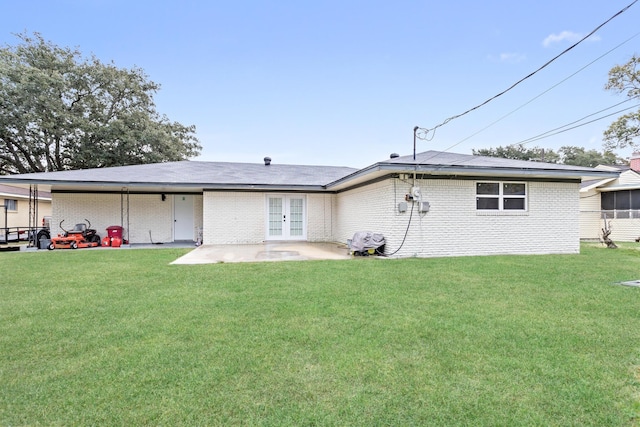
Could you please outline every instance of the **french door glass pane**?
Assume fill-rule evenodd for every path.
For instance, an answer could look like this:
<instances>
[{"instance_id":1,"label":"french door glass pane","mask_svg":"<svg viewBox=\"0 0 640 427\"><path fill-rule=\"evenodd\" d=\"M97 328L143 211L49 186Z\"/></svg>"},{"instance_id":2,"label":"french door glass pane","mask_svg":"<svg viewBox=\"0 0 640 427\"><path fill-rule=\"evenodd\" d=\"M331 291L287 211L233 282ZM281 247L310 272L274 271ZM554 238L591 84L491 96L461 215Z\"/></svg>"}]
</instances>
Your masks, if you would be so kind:
<instances>
[{"instance_id":1,"label":"french door glass pane","mask_svg":"<svg viewBox=\"0 0 640 427\"><path fill-rule=\"evenodd\" d=\"M283 229L283 209L282 198L269 198L269 236L281 236Z\"/></svg>"},{"instance_id":2,"label":"french door glass pane","mask_svg":"<svg viewBox=\"0 0 640 427\"><path fill-rule=\"evenodd\" d=\"M290 199L290 210L289 217L290 215L289 227L290 227L289 231L291 236L303 236L303 199Z\"/></svg>"}]
</instances>

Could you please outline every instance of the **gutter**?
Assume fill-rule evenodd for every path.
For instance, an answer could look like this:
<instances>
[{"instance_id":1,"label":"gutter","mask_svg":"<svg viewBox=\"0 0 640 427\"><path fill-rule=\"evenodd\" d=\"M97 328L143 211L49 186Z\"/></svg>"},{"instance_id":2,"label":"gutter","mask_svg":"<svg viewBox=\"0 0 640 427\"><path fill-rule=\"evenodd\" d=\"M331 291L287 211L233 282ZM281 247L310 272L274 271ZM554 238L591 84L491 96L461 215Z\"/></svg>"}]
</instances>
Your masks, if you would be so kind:
<instances>
[{"instance_id":1,"label":"gutter","mask_svg":"<svg viewBox=\"0 0 640 427\"><path fill-rule=\"evenodd\" d=\"M598 191L603 192L619 191L624 190L635 190L640 189L640 183L635 183L637 184L629 184L615 185L601 188L597 188Z\"/></svg>"},{"instance_id":2,"label":"gutter","mask_svg":"<svg viewBox=\"0 0 640 427\"><path fill-rule=\"evenodd\" d=\"M591 176L604 179L607 178L618 178L619 172L597 170L591 168L580 170L567 169L519 168L482 167L474 166L469 167L452 165L426 165L377 163L375 164L327 184L325 188L331 188L365 176L374 172L385 171L411 173L429 173L435 175L449 176L454 175L495 176L520 177L544 177L564 179L570 178L577 179L584 177Z\"/></svg>"},{"instance_id":3,"label":"gutter","mask_svg":"<svg viewBox=\"0 0 640 427\"><path fill-rule=\"evenodd\" d=\"M196 189L199 191L275 191L298 192L327 192L326 188L321 185L298 185L276 184L227 184L223 183L217 184L196 182L186 183L162 182L143 182L97 181L53 180L42 180L18 178L19 179L3 178L3 182L18 184L27 184L31 185L36 184L53 186L82 187L92 187L97 189L102 188L109 192L108 188L114 189L118 191L124 187L135 190L137 188L157 188L161 192L163 188L170 187L176 189ZM86 190L60 190L52 189L51 193L70 192L86 192Z\"/></svg>"}]
</instances>

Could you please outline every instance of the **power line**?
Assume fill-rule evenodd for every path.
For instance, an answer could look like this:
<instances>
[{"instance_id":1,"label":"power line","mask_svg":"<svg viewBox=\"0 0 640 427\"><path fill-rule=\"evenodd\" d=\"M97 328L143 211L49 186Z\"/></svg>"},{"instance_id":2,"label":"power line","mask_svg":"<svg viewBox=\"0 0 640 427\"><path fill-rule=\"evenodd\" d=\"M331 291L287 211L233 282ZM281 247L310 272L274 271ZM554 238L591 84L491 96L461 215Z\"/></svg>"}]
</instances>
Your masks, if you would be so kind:
<instances>
[{"instance_id":1,"label":"power line","mask_svg":"<svg viewBox=\"0 0 640 427\"><path fill-rule=\"evenodd\" d=\"M513 110L490 123L486 126L461 140L453 146L456 146L470 139L493 126L531 103L575 76L606 56L640 35L640 31L616 46L612 48L595 59L560 81ZM606 108L609 109L621 104L617 104L612 107Z\"/></svg>"},{"instance_id":2,"label":"power line","mask_svg":"<svg viewBox=\"0 0 640 427\"><path fill-rule=\"evenodd\" d=\"M572 127L567 127L577 123L578 123L590 117L625 103L638 98L636 97L624 101L596 112L570 123L540 134L517 143L508 144L507 147L519 145L522 145L562 133L590 124L603 119L620 113L621 112L638 107L640 104L625 108L589 121ZM440 154L440 152L420 162L422 164L436 157ZM470 157L469 159L460 161L454 164L459 165L472 160ZM445 152L454 147L452 146L443 151Z\"/></svg>"},{"instance_id":3,"label":"power line","mask_svg":"<svg viewBox=\"0 0 640 427\"><path fill-rule=\"evenodd\" d=\"M617 111L575 126L571 126L588 118L629 101L638 99L636 98L632 98L615 105L586 116L573 122L548 131L533 137L521 141L516 143L510 144L507 146L523 145L565 132L590 124L603 119L640 106L640 103Z\"/></svg>"},{"instance_id":4,"label":"power line","mask_svg":"<svg viewBox=\"0 0 640 427\"><path fill-rule=\"evenodd\" d=\"M520 142L507 145L507 147L526 144L532 142L572 130L603 119L640 106L640 104L625 108L589 121L572 127L568 127L585 119L605 111L632 100L637 99L636 97L624 101L591 114L566 125L559 127L522 141ZM422 164L431 159L438 156L441 153L437 153L429 158L420 162ZM459 165L472 160L472 158L468 158L467 160L462 160L454 164Z\"/></svg>"},{"instance_id":5,"label":"power line","mask_svg":"<svg viewBox=\"0 0 640 427\"><path fill-rule=\"evenodd\" d=\"M463 116L485 105L508 92L524 81L528 79L577 46L590 37L600 29L618 16L625 12L639 0L634 0L634 1L602 23L581 39L557 55L537 69L516 82L506 89L483 102L473 107L462 113L452 116L430 129L424 128L418 128L416 135L419 139L430 141L435 136L435 132L438 128L443 126L453 120Z\"/></svg>"}]
</instances>

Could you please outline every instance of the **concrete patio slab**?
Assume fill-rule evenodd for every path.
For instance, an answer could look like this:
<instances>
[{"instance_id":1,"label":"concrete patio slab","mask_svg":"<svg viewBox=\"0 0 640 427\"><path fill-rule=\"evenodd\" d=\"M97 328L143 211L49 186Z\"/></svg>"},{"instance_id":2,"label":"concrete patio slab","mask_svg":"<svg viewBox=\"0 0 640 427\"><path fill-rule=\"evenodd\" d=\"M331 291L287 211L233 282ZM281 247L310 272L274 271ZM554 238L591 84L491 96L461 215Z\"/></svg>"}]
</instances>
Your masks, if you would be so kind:
<instances>
[{"instance_id":1,"label":"concrete patio slab","mask_svg":"<svg viewBox=\"0 0 640 427\"><path fill-rule=\"evenodd\" d=\"M351 257L347 246L339 243L279 242L271 242L261 244L249 245L203 245L176 260L171 264L198 264L252 262L279 261L322 260L331 259L329 260L350 259Z\"/></svg>"}]
</instances>

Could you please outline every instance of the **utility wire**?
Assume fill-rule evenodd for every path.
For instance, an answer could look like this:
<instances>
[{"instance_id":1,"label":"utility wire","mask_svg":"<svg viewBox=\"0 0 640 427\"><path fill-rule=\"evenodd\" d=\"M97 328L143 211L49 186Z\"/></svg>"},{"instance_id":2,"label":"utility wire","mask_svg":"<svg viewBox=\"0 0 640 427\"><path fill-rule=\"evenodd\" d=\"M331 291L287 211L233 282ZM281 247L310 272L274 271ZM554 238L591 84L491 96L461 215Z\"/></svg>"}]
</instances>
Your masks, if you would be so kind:
<instances>
[{"instance_id":1,"label":"utility wire","mask_svg":"<svg viewBox=\"0 0 640 427\"><path fill-rule=\"evenodd\" d=\"M640 103L617 111L575 126L569 127L574 124L578 123L590 117L615 107L625 102L638 99L636 98L632 98L622 102L606 109L601 110L597 112L584 117L573 122L551 130L530 138L508 145L510 146L519 145L523 145L565 132L603 119L640 106Z\"/></svg>"},{"instance_id":2,"label":"utility wire","mask_svg":"<svg viewBox=\"0 0 640 427\"><path fill-rule=\"evenodd\" d=\"M612 106L586 116L573 122L551 130L527 139L520 142L507 145L508 146L522 145L552 136L572 130L603 119L620 113L624 111L638 107L640 103L597 118L589 121L572 127L568 127L585 119L635 99L637 99L637 97L621 102ZM456 166L473 160L473 155L467 159L455 163ZM420 162L422 164L431 159L438 156L441 153L437 153L429 158Z\"/></svg>"},{"instance_id":3,"label":"utility wire","mask_svg":"<svg viewBox=\"0 0 640 427\"><path fill-rule=\"evenodd\" d=\"M640 31L598 57L567 77L517 108L496 120L478 131L443 150L442 152L447 152L457 146L492 126L515 112L519 110L566 81L609 54L640 35ZM533 138L544 139L541 135L545 135L554 131L571 125L599 113L615 107L629 101L633 100L635 98L632 98L604 109L573 122L534 137L526 139L523 143L533 142L528 140ZM421 161L419 164L422 164L439 155L439 152L427 159ZM511 144L506 145L511 146L522 144L520 143L515 143ZM591 123L601 119L599 119L588 122ZM574 129L581 126L576 126L571 129ZM609 117L610 115L601 118Z\"/></svg>"},{"instance_id":4,"label":"utility wire","mask_svg":"<svg viewBox=\"0 0 640 427\"><path fill-rule=\"evenodd\" d=\"M557 83L547 89L529 100L515 109L495 120L486 126L461 140L456 144L454 146L458 145L470 139L498 123L531 103L575 76L606 56L640 35L640 31L606 52ZM609 108L616 107L614 106Z\"/></svg>"},{"instance_id":5,"label":"utility wire","mask_svg":"<svg viewBox=\"0 0 640 427\"><path fill-rule=\"evenodd\" d=\"M528 79L577 46L590 37L600 29L618 16L625 12L639 0L635 0L624 8L619 11L597 27L581 39L557 55L537 69L516 82L506 89L483 102L473 107L462 113L452 116L430 129L424 128L418 128L416 135L420 139L429 141L434 138L436 130L453 120L463 116L485 105L508 92L524 81Z\"/></svg>"},{"instance_id":6,"label":"utility wire","mask_svg":"<svg viewBox=\"0 0 640 427\"><path fill-rule=\"evenodd\" d=\"M570 127L568 127L595 115L630 101L638 99L636 97L624 101L596 112L570 123L551 130L538 135L513 144L508 144L507 147L511 146L522 145L542 139L572 130L603 119L620 113L624 111L638 107L640 104L625 108L578 125ZM423 164L441 154L441 151L420 162L419 164ZM473 160L473 156L455 163L456 166ZM453 148L456 144L446 149L445 152Z\"/></svg>"}]
</instances>

